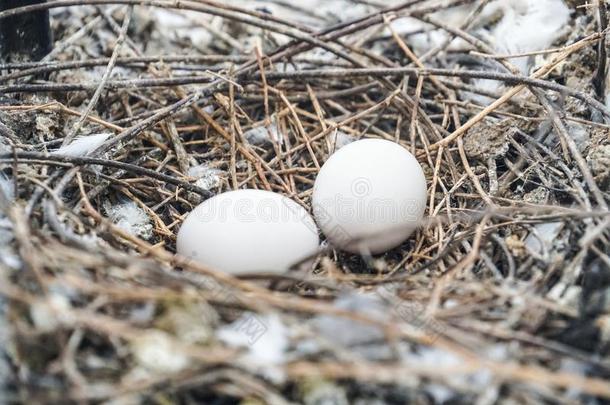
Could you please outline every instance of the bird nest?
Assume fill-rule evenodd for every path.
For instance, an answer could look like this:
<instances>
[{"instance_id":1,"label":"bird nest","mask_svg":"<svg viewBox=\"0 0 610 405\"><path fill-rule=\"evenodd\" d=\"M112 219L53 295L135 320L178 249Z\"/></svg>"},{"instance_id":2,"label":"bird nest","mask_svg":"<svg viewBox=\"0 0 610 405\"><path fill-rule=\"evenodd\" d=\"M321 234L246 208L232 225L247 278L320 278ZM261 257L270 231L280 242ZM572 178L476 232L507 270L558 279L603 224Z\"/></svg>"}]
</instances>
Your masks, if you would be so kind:
<instances>
[{"instance_id":1,"label":"bird nest","mask_svg":"<svg viewBox=\"0 0 610 405\"><path fill-rule=\"evenodd\" d=\"M609 251L610 113L606 107L605 8L558 0L567 11L566 22L543 48L504 51L498 40L515 2L414 1L232 2L153 0L69 1L51 0L30 9L50 9L55 47L42 61L8 61L1 66L0 89L0 340L3 353L0 359L1 403L122 403L357 404L541 402L585 401L610 397L610 264ZM427 216L416 233L399 247L377 256L347 254L327 246L310 262L283 274L261 273L235 277L175 254L176 234L187 213L210 196L229 190L252 188L280 192L309 210L313 183L320 167L335 150L362 137L395 140L413 153L424 169L428 185ZM0 11L0 19L20 11Z\"/></svg>"}]
</instances>

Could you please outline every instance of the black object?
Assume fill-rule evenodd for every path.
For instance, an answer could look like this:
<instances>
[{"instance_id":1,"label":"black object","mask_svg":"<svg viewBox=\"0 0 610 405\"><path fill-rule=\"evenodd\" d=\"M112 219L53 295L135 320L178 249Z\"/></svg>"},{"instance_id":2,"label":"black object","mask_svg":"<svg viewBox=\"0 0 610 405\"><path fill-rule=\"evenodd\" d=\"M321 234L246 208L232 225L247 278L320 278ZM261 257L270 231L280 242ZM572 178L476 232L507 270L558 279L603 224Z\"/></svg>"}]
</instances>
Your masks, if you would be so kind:
<instances>
[{"instance_id":1,"label":"black object","mask_svg":"<svg viewBox=\"0 0 610 405\"><path fill-rule=\"evenodd\" d=\"M52 47L52 36L49 17L49 9L29 12L5 18L0 19L0 59L4 62L11 62L32 61L39 60L51 51ZM0 0L0 11L36 4L41 4L46 2L46 0Z\"/></svg>"}]
</instances>

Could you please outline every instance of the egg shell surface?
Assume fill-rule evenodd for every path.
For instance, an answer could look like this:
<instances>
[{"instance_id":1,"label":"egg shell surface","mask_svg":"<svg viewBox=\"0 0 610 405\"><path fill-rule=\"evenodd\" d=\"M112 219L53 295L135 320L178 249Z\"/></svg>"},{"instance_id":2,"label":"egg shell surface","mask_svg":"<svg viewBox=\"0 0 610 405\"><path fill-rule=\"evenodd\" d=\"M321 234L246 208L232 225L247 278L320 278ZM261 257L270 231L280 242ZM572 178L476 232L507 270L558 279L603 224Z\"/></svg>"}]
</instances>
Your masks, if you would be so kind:
<instances>
[{"instance_id":1,"label":"egg shell surface","mask_svg":"<svg viewBox=\"0 0 610 405\"><path fill-rule=\"evenodd\" d=\"M247 189L227 192L213 197L198 205L185 219L177 235L177 249L178 253L207 266L230 273L237 274L256 272L284 272L292 266L316 253L319 245L318 229L309 213L297 203L286 197L276 193L261 190Z\"/></svg>"},{"instance_id":2,"label":"egg shell surface","mask_svg":"<svg viewBox=\"0 0 610 405\"><path fill-rule=\"evenodd\" d=\"M427 197L427 189L425 176L421 167L414 156L407 150L395 142L377 139L365 139L348 144L329 157L320 170L314 185L312 200L313 215L318 225L327 238L334 246L352 253L373 254L384 252L397 246L410 236L419 225L425 212Z\"/></svg>"}]
</instances>

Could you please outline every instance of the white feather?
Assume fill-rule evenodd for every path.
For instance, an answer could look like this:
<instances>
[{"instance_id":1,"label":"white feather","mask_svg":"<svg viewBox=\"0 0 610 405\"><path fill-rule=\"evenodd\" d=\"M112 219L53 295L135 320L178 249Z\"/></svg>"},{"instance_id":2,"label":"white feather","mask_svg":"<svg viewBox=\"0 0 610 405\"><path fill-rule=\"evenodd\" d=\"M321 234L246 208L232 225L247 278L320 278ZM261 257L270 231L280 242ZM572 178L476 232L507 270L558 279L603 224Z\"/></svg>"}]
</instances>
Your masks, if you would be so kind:
<instances>
[{"instance_id":1,"label":"white feather","mask_svg":"<svg viewBox=\"0 0 610 405\"><path fill-rule=\"evenodd\" d=\"M214 37L205 26L209 26L214 27L218 25L218 21L208 20L200 26L193 23L195 21L200 22L204 19L209 19L207 17L195 12L189 11L179 11L158 9L154 11L152 15L157 21L158 27L170 38L174 38L179 39L188 38L193 45L201 49L207 46Z\"/></svg>"},{"instance_id":2,"label":"white feather","mask_svg":"<svg viewBox=\"0 0 610 405\"><path fill-rule=\"evenodd\" d=\"M539 51L547 49L557 40L569 22L570 10L562 0L497 0L490 3L486 8L489 15L497 11L502 12L502 17L499 21L489 32L481 29L481 34L488 38L497 54L516 54ZM476 88L494 93L501 93L504 87L501 81L478 79L473 81ZM516 66L522 74L527 75L532 65L532 57L527 56L509 59L510 63ZM492 101L488 97L468 94L468 98L484 105L488 104Z\"/></svg>"},{"instance_id":3,"label":"white feather","mask_svg":"<svg viewBox=\"0 0 610 405\"><path fill-rule=\"evenodd\" d=\"M438 46L442 45L449 37L448 33L444 30L440 29L436 29L431 25L412 17L401 17L393 20L390 24L393 31L407 39L409 43L417 54L421 55ZM462 25L474 8L475 4L469 4L449 8L433 13L432 17L453 28L458 28ZM490 7L492 3L484 8L483 12L479 14L477 25L483 25L490 19L495 11L495 7ZM454 50L463 48L467 43L459 38L454 38L447 47L448 50ZM385 34L390 36L390 30L386 30Z\"/></svg>"},{"instance_id":4,"label":"white feather","mask_svg":"<svg viewBox=\"0 0 610 405\"><path fill-rule=\"evenodd\" d=\"M276 124L272 123L268 127L262 126L254 127L244 133L245 139L251 144L257 145L261 145L275 141L274 142L281 144L283 140L283 137Z\"/></svg>"},{"instance_id":5,"label":"white feather","mask_svg":"<svg viewBox=\"0 0 610 405\"><path fill-rule=\"evenodd\" d=\"M217 338L230 346L240 348L247 348L247 350L238 360L245 368L260 372L266 377L277 382L281 381L284 376L280 367L286 360L286 351L289 345L288 329L277 314L258 315L247 311L233 323L220 328L217 333Z\"/></svg>"},{"instance_id":6,"label":"white feather","mask_svg":"<svg viewBox=\"0 0 610 405\"><path fill-rule=\"evenodd\" d=\"M111 221L124 230L132 235L138 236L144 239L148 239L152 237L152 233L153 227L151 223L151 219L146 212L133 201L130 201L118 204L113 206L107 205L105 208Z\"/></svg>"},{"instance_id":7,"label":"white feather","mask_svg":"<svg viewBox=\"0 0 610 405\"><path fill-rule=\"evenodd\" d=\"M97 134L84 137L77 138L72 142L68 145L62 147L50 153L50 154L74 157L86 156L105 142L110 136L110 134Z\"/></svg>"},{"instance_id":8,"label":"white feather","mask_svg":"<svg viewBox=\"0 0 610 405\"><path fill-rule=\"evenodd\" d=\"M328 137L332 149L337 150L357 140L355 137L338 130L328 135Z\"/></svg>"},{"instance_id":9,"label":"white feather","mask_svg":"<svg viewBox=\"0 0 610 405\"><path fill-rule=\"evenodd\" d=\"M248 352L247 357L262 364L281 364L284 360L284 352L288 346L288 342L287 329L279 317L274 314L262 315L260 316L251 312L247 312L235 322L220 328L217 333L218 338L233 347L244 347L248 348Z\"/></svg>"},{"instance_id":10,"label":"white feather","mask_svg":"<svg viewBox=\"0 0 610 405\"><path fill-rule=\"evenodd\" d=\"M7 177L2 173L0 173L0 190L4 195L9 202L13 201L15 197L14 194L14 189L13 182Z\"/></svg>"},{"instance_id":11,"label":"white feather","mask_svg":"<svg viewBox=\"0 0 610 405\"><path fill-rule=\"evenodd\" d=\"M189 169L187 174L191 177L195 178L197 186L209 191L220 186L222 180L221 176L223 172L218 169L212 168L204 164L200 165L194 166Z\"/></svg>"},{"instance_id":12,"label":"white feather","mask_svg":"<svg viewBox=\"0 0 610 405\"><path fill-rule=\"evenodd\" d=\"M495 50L499 53L509 54L539 51L549 48L558 37L569 21L570 11L562 0L512 0L504 4L504 16L492 31L492 35L495 41ZM517 66L523 74L527 74L530 63L529 57L512 58L510 62Z\"/></svg>"}]
</instances>

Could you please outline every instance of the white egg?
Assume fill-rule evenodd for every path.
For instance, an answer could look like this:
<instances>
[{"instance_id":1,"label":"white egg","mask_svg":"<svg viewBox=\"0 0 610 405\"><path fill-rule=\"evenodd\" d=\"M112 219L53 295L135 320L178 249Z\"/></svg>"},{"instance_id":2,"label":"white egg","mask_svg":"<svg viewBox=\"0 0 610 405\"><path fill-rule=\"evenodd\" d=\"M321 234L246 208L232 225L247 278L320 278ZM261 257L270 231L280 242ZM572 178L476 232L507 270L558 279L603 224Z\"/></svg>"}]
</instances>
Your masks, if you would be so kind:
<instances>
[{"instance_id":1,"label":"white egg","mask_svg":"<svg viewBox=\"0 0 610 405\"><path fill-rule=\"evenodd\" d=\"M295 202L279 194L260 190L249 189L223 193L207 200L195 208L184 221L177 236L177 250L179 254L216 269L235 274L254 272L284 272L293 265L315 254L319 244L318 230L312 218L305 209Z\"/></svg>"},{"instance_id":2,"label":"white egg","mask_svg":"<svg viewBox=\"0 0 610 405\"><path fill-rule=\"evenodd\" d=\"M317 223L327 238L334 246L353 253L372 254L384 252L400 244L413 233L420 223L425 211L427 189L425 176L421 167L414 156L404 148L396 143L384 140L368 139L356 141L345 146L332 155L321 168L314 185L312 200L313 212Z\"/></svg>"}]
</instances>

